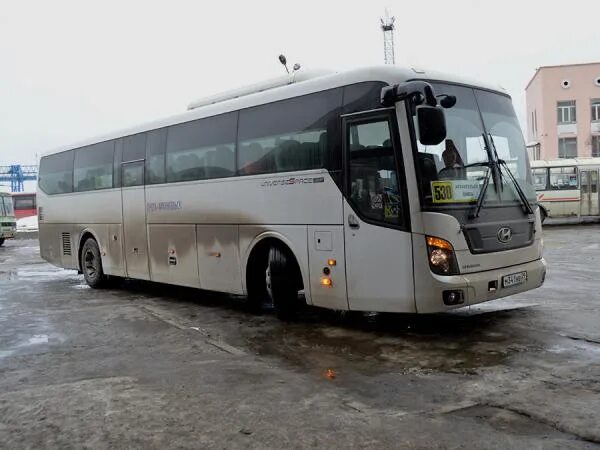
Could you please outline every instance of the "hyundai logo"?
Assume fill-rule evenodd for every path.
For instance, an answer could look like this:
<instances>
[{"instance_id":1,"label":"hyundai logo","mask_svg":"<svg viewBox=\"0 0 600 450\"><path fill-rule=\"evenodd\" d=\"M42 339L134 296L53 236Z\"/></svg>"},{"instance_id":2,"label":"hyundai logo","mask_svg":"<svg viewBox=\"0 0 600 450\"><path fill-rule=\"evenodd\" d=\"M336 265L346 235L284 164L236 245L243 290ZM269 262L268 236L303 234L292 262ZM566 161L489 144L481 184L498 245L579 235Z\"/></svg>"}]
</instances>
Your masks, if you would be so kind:
<instances>
[{"instance_id":1,"label":"hyundai logo","mask_svg":"<svg viewBox=\"0 0 600 450\"><path fill-rule=\"evenodd\" d=\"M498 230L497 235L497 239L502 243L508 243L512 238L512 231L510 227L503 227Z\"/></svg>"}]
</instances>

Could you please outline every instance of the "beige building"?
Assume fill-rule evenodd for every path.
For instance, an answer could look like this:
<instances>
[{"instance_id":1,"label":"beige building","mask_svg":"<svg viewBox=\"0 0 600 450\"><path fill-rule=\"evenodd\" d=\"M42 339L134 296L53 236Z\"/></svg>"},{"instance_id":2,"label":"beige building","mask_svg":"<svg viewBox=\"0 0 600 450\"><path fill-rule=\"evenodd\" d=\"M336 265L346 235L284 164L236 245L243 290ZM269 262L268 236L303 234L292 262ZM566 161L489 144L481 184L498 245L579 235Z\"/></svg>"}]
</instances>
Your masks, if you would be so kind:
<instances>
[{"instance_id":1,"label":"beige building","mask_svg":"<svg viewBox=\"0 0 600 450\"><path fill-rule=\"evenodd\" d=\"M545 66L538 68L526 88L527 122L527 130L528 146L531 159L549 159L583 157L600 157L600 62L596 63L553 66Z\"/></svg>"}]
</instances>

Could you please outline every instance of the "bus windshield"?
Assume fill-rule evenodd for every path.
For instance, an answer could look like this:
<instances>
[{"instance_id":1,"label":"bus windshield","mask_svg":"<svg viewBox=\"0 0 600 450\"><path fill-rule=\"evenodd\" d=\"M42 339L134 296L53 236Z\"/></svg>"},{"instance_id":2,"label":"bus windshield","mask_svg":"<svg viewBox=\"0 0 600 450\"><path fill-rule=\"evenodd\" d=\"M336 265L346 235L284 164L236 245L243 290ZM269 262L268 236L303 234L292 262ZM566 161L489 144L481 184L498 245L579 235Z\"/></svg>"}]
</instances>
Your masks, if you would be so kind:
<instances>
[{"instance_id":1,"label":"bus windshield","mask_svg":"<svg viewBox=\"0 0 600 450\"><path fill-rule=\"evenodd\" d=\"M12 198L9 196L0 195L0 216L14 216L14 211Z\"/></svg>"},{"instance_id":2,"label":"bus windshield","mask_svg":"<svg viewBox=\"0 0 600 450\"><path fill-rule=\"evenodd\" d=\"M520 202L517 190L506 171L510 171L531 203L535 202L536 196L532 183L525 143L510 98L503 95L473 88L440 83L432 83L436 93L456 96L457 101L455 106L445 110L447 127L447 137L445 141L435 146L426 146L417 141L420 184L424 201L424 208L471 207L476 203L487 177L490 181L483 200L483 207L491 203L497 206L512 205ZM507 165L500 168L501 178L489 176L488 171L493 170L489 158L496 159L496 155L499 160L504 160ZM493 184L500 179L502 185L499 190Z\"/></svg>"}]
</instances>

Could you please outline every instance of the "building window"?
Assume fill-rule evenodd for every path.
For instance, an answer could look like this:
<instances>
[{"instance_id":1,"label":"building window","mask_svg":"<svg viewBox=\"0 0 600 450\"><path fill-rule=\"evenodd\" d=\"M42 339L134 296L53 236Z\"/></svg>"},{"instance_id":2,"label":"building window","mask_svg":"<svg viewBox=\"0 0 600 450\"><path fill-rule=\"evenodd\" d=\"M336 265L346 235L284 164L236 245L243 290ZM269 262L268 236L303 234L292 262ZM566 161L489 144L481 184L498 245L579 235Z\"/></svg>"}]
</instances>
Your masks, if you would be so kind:
<instances>
[{"instance_id":1,"label":"building window","mask_svg":"<svg viewBox=\"0 0 600 450\"><path fill-rule=\"evenodd\" d=\"M577 139L574 137L570 137L568 138L559 138L558 143L558 158L573 158L577 157Z\"/></svg>"},{"instance_id":2,"label":"building window","mask_svg":"<svg viewBox=\"0 0 600 450\"><path fill-rule=\"evenodd\" d=\"M600 99L593 99L591 103L591 120L595 122L596 122L600 121Z\"/></svg>"},{"instance_id":3,"label":"building window","mask_svg":"<svg viewBox=\"0 0 600 450\"><path fill-rule=\"evenodd\" d=\"M557 120L558 124L576 123L576 100L571 100L569 101L561 101L557 103Z\"/></svg>"},{"instance_id":4,"label":"building window","mask_svg":"<svg viewBox=\"0 0 600 450\"><path fill-rule=\"evenodd\" d=\"M535 138L535 126L534 117L534 113L532 110L531 115L531 129L532 133L531 133Z\"/></svg>"},{"instance_id":5,"label":"building window","mask_svg":"<svg viewBox=\"0 0 600 450\"><path fill-rule=\"evenodd\" d=\"M592 137L592 147L591 156L594 157L600 157L600 135L595 135L593 136Z\"/></svg>"}]
</instances>

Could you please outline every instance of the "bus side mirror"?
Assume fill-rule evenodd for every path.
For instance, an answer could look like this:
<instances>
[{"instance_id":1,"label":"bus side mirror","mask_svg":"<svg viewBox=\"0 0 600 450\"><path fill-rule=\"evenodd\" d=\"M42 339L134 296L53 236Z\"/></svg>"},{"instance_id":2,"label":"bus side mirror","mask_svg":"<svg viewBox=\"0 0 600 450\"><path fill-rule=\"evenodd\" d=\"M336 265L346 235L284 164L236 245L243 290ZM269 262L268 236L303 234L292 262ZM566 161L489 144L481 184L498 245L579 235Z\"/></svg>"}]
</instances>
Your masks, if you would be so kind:
<instances>
[{"instance_id":1,"label":"bus side mirror","mask_svg":"<svg viewBox=\"0 0 600 450\"><path fill-rule=\"evenodd\" d=\"M443 109L439 106L420 105L416 107L419 135L419 140L422 144L427 146L440 144L445 139L447 134L445 116Z\"/></svg>"}]
</instances>

